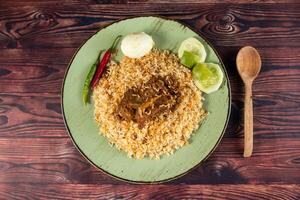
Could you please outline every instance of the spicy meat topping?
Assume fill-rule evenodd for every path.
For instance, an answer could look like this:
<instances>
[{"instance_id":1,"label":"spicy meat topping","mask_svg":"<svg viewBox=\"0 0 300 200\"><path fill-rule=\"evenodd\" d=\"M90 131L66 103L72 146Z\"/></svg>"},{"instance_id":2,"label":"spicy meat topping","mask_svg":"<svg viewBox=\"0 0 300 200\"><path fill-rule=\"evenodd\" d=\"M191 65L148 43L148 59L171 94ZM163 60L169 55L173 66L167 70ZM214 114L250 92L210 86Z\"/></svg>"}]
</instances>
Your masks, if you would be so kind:
<instances>
[{"instance_id":1,"label":"spicy meat topping","mask_svg":"<svg viewBox=\"0 0 300 200\"><path fill-rule=\"evenodd\" d=\"M150 80L143 84L138 87L134 87L127 90L124 95L116 109L116 115L118 119L128 121L132 121L138 124L139 128L143 128L146 122L153 120L160 115L164 115L175 110L180 100L179 84L175 79L170 76L153 76Z\"/></svg>"}]
</instances>

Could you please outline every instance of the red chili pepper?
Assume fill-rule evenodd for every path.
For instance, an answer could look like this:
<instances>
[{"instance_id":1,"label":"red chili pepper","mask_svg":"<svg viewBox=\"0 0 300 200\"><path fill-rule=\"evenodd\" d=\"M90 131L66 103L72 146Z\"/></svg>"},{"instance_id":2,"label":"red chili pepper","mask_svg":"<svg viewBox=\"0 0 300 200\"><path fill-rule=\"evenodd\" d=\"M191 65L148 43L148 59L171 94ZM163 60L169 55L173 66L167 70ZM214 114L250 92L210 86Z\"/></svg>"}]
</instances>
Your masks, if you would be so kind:
<instances>
[{"instance_id":1,"label":"red chili pepper","mask_svg":"<svg viewBox=\"0 0 300 200\"><path fill-rule=\"evenodd\" d=\"M93 77L91 84L91 88L94 89L102 75L106 66L110 59L112 54L114 53L119 39L121 38L121 36L117 36L112 45L105 53L101 61L98 66L96 71Z\"/></svg>"}]
</instances>

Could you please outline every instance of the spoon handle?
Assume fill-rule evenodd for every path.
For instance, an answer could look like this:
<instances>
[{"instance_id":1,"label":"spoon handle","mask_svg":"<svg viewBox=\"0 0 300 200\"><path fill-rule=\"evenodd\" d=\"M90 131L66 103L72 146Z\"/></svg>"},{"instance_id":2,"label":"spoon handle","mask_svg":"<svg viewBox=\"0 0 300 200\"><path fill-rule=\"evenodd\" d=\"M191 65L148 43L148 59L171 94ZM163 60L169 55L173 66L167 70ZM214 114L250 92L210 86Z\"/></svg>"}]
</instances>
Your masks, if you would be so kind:
<instances>
[{"instance_id":1,"label":"spoon handle","mask_svg":"<svg viewBox=\"0 0 300 200\"><path fill-rule=\"evenodd\" d=\"M252 93L252 82L249 82L245 84L245 90L244 113L244 157L249 157L252 155L253 147L253 112Z\"/></svg>"}]
</instances>

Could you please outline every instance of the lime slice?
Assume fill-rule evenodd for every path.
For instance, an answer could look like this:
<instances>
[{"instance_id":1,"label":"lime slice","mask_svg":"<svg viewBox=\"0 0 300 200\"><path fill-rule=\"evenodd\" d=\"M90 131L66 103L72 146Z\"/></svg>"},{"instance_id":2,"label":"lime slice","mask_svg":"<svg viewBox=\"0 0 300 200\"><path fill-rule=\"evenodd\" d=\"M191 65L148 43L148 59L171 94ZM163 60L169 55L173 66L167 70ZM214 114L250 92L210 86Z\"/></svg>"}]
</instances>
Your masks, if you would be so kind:
<instances>
[{"instance_id":1,"label":"lime slice","mask_svg":"<svg viewBox=\"0 0 300 200\"><path fill-rule=\"evenodd\" d=\"M182 42L178 50L178 57L181 59L185 51L193 53L199 56L199 62L204 62L206 58L206 52L204 47L202 43L196 39L192 37L190 37Z\"/></svg>"},{"instance_id":2,"label":"lime slice","mask_svg":"<svg viewBox=\"0 0 300 200\"><path fill-rule=\"evenodd\" d=\"M199 57L199 56L193 53L186 51L185 50L181 58L181 60L180 58L182 64L189 68L191 68L198 63L199 63L200 58Z\"/></svg>"},{"instance_id":3,"label":"lime slice","mask_svg":"<svg viewBox=\"0 0 300 200\"><path fill-rule=\"evenodd\" d=\"M202 91L208 94L218 90L223 80L223 73L219 65L212 63L199 63L193 68L192 73L195 85Z\"/></svg>"}]
</instances>

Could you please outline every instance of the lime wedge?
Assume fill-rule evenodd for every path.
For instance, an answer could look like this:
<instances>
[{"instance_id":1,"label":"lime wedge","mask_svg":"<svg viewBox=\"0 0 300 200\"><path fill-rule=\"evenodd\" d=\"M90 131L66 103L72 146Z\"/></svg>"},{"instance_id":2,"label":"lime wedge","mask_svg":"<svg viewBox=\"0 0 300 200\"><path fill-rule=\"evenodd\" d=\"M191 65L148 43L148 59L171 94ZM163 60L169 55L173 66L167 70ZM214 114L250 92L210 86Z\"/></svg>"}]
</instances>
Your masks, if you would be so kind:
<instances>
[{"instance_id":1,"label":"lime wedge","mask_svg":"<svg viewBox=\"0 0 300 200\"><path fill-rule=\"evenodd\" d=\"M208 94L218 90L223 80L223 73L219 65L212 63L199 63L193 68L192 73L194 82L197 87L202 91Z\"/></svg>"},{"instance_id":2,"label":"lime wedge","mask_svg":"<svg viewBox=\"0 0 300 200\"><path fill-rule=\"evenodd\" d=\"M198 56L199 56L199 62L204 62L206 58L206 52L204 47L202 43L196 39L192 37L190 37L182 42L178 50L178 57L181 59L185 51L192 53Z\"/></svg>"},{"instance_id":3,"label":"lime wedge","mask_svg":"<svg viewBox=\"0 0 300 200\"><path fill-rule=\"evenodd\" d=\"M191 68L198 63L199 63L200 58L199 57L199 56L193 53L186 51L185 50L181 58L181 60L180 58L182 64L189 68Z\"/></svg>"}]
</instances>

